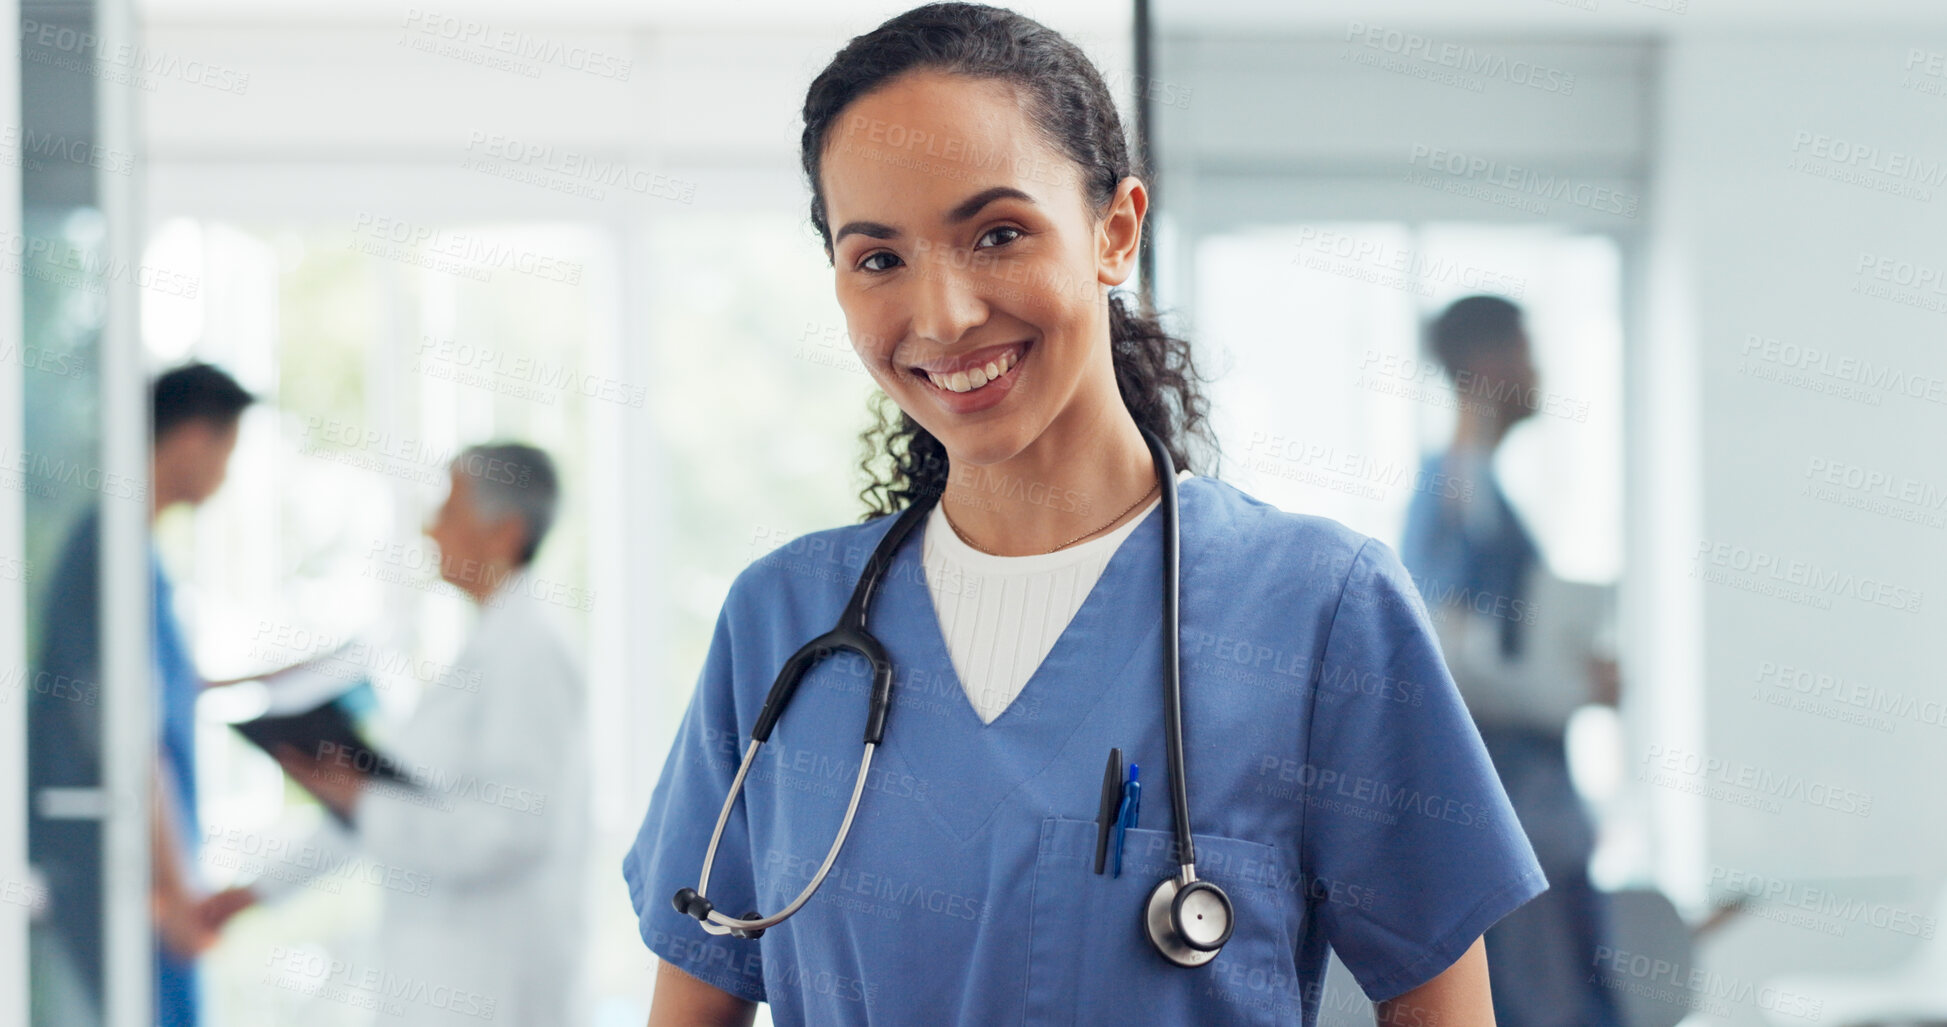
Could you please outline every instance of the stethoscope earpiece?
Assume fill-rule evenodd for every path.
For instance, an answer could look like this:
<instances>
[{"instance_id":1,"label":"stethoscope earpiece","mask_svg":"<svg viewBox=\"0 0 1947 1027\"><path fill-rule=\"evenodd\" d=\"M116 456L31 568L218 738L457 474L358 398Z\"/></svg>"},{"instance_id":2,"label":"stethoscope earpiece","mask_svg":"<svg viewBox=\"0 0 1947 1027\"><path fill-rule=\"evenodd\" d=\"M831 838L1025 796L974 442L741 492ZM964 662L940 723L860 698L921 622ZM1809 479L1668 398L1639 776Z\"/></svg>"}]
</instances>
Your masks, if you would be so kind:
<instances>
[{"instance_id":1,"label":"stethoscope earpiece","mask_svg":"<svg viewBox=\"0 0 1947 1027\"><path fill-rule=\"evenodd\" d=\"M713 910L713 904L693 888L678 889L672 898L672 904L677 912L697 919L707 933L717 936L727 936L750 940L760 939L765 932L763 928L746 928L727 926L712 922L709 916ZM751 921L759 919L761 915L754 910L745 914L742 920Z\"/></svg>"},{"instance_id":2,"label":"stethoscope earpiece","mask_svg":"<svg viewBox=\"0 0 1947 1027\"><path fill-rule=\"evenodd\" d=\"M711 903L693 888L685 887L677 891L672 898L672 904L677 912L704 921L713 907Z\"/></svg>"}]
</instances>

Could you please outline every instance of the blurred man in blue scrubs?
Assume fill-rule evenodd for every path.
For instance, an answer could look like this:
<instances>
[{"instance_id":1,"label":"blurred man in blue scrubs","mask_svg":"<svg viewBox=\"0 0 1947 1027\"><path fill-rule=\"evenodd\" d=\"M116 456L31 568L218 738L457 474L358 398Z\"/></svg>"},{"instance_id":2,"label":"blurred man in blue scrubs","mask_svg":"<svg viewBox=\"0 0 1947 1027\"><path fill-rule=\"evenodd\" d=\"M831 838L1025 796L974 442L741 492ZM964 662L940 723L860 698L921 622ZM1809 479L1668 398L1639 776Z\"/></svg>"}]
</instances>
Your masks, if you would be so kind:
<instances>
[{"instance_id":1,"label":"blurred man in blue scrubs","mask_svg":"<svg viewBox=\"0 0 1947 1027\"><path fill-rule=\"evenodd\" d=\"M1428 341L1456 389L1459 410L1451 446L1427 460L1421 480L1453 483L1458 487L1417 491L1410 506L1400 555L1434 615L1444 655L1551 887L1486 932L1496 1019L1502 1027L1616 1027L1619 1021L1608 990L1598 983L1596 952L1604 934L1604 908L1587 875L1596 835L1569 775L1561 713L1587 701L1616 702L1613 672L1588 680L1566 680L1532 672L1524 662L1538 582L1548 573L1539 548L1495 479L1494 454L1510 430L1540 407L1538 378L1520 308L1499 296L1476 295L1455 301L1431 324ZM1534 690L1579 690L1565 703L1559 695L1534 695Z\"/></svg>"},{"instance_id":2,"label":"blurred man in blue scrubs","mask_svg":"<svg viewBox=\"0 0 1947 1027\"><path fill-rule=\"evenodd\" d=\"M153 608L151 634L158 726L156 785L152 792L153 904L157 930L155 1021L164 1027L193 1027L201 1017L194 958L213 943L226 900L205 901L192 871L200 833L194 747L194 706L203 683L194 666L188 641L176 617L172 584L152 550L149 559ZM49 626L39 669L48 680L77 682L87 701L42 701L30 743L30 766L35 789L88 786L100 780L99 724L92 722L101 667L99 507L90 507L72 531L45 599ZM201 505L222 486L237 439L240 418L254 398L223 370L194 362L161 375L152 385L152 457L149 498L151 521L178 504ZM72 903L60 911L57 933L73 966L87 978L100 974L102 910L98 907L99 842L92 822L46 817L33 824L31 859L50 876L50 893Z\"/></svg>"},{"instance_id":3,"label":"blurred man in blue scrubs","mask_svg":"<svg viewBox=\"0 0 1947 1027\"><path fill-rule=\"evenodd\" d=\"M207 918L213 911L199 904L201 888L192 875L201 834L195 767L195 702L205 683L194 666L191 649L175 613L173 585L152 550L150 558L155 616L152 631L158 686L158 709L161 737L154 854L156 903L160 941L157 968L157 1022L167 1027L200 1023L200 995L192 958L215 942L215 923ZM152 518L178 504L198 506L211 497L223 483L236 445L241 414L253 399L230 375L208 364L192 364L163 374L153 385Z\"/></svg>"}]
</instances>

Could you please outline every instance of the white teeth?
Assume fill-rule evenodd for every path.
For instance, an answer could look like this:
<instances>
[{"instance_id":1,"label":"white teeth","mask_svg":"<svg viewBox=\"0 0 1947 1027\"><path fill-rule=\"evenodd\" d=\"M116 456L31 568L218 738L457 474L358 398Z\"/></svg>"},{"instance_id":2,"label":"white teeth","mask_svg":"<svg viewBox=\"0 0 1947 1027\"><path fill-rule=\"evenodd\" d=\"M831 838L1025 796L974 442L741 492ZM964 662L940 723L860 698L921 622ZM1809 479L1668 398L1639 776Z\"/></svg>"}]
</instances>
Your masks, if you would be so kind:
<instances>
[{"instance_id":1,"label":"white teeth","mask_svg":"<svg viewBox=\"0 0 1947 1027\"><path fill-rule=\"evenodd\" d=\"M976 367L970 371L962 370L943 376L933 372L927 372L928 379L939 388L958 393L964 393L980 388L1005 374L1018 360L1018 354L1010 352L990 362L983 367Z\"/></svg>"}]
</instances>

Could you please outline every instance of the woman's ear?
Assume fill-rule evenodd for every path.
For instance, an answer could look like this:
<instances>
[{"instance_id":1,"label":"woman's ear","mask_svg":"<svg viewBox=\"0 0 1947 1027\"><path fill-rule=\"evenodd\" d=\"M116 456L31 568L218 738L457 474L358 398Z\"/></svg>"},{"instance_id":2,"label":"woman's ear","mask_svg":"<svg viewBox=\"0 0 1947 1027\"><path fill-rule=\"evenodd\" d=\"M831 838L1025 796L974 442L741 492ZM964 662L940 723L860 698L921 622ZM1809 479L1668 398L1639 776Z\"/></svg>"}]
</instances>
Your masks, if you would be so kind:
<instances>
[{"instance_id":1,"label":"woman's ear","mask_svg":"<svg viewBox=\"0 0 1947 1027\"><path fill-rule=\"evenodd\" d=\"M1099 223L1097 231L1098 282L1112 287L1122 285L1134 272L1141 239L1141 228L1147 207L1147 193L1142 181L1133 175L1119 181L1106 216Z\"/></svg>"}]
</instances>

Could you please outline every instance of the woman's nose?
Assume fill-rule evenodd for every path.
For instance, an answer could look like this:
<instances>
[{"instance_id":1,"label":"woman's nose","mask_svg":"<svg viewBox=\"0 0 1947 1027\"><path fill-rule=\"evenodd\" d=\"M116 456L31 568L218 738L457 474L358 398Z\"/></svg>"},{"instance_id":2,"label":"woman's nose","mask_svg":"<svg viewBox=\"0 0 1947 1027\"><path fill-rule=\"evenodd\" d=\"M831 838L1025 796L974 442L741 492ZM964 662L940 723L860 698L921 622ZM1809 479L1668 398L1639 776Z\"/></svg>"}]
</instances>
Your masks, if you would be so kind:
<instances>
[{"instance_id":1,"label":"woman's nose","mask_svg":"<svg viewBox=\"0 0 1947 1027\"><path fill-rule=\"evenodd\" d=\"M981 279L989 273L973 259L972 250L924 243L915 252L916 285L912 313L912 332L920 338L942 345L954 344L970 329L984 322L989 314Z\"/></svg>"}]
</instances>

